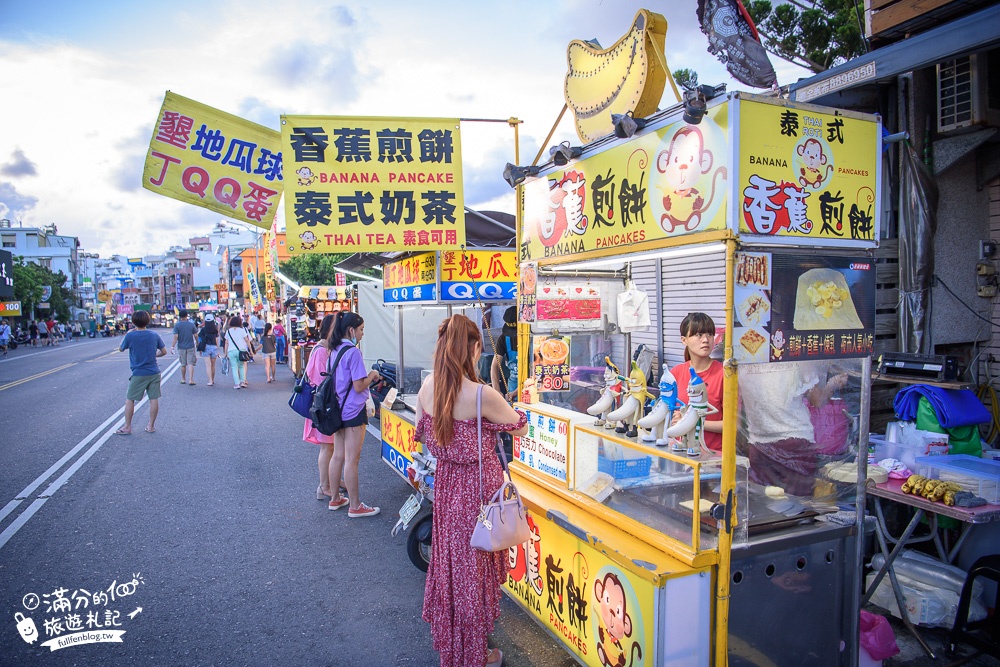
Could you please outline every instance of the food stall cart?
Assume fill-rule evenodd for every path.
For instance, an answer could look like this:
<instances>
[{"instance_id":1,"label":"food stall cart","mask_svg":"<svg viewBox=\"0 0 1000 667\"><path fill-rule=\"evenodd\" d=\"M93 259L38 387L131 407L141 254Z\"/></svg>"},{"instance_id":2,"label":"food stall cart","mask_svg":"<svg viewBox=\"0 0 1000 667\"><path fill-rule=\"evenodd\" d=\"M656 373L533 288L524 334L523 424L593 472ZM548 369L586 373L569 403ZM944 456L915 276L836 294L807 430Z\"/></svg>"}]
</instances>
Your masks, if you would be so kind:
<instances>
[{"instance_id":1,"label":"food stall cart","mask_svg":"<svg viewBox=\"0 0 1000 667\"><path fill-rule=\"evenodd\" d=\"M538 394L522 393L531 429L515 441L513 478L528 509L532 539L511 551L507 593L585 665L856 665L860 556L856 494L864 483L868 402L875 313L875 266L870 252L878 245L880 121L875 117L732 92L707 99L703 117L682 104L654 113L628 138L605 137L569 152L569 159L524 171L520 233L519 350L519 385L533 377ZM724 381L721 405L706 405L699 381L691 378L679 421L671 420L671 373L684 360L678 325L693 310L709 314L725 337L720 350ZM721 451L707 450L698 439L705 413L722 412Z\"/></svg>"},{"instance_id":2,"label":"food stall cart","mask_svg":"<svg viewBox=\"0 0 1000 667\"><path fill-rule=\"evenodd\" d=\"M285 327L288 334L288 351L289 367L296 377L300 377L305 370L310 352L317 341L319 323L325 315L343 311L357 312L358 304L358 291L356 285L346 286L301 286L294 303L290 304L287 310ZM315 322L313 328L308 325L309 321Z\"/></svg>"}]
</instances>

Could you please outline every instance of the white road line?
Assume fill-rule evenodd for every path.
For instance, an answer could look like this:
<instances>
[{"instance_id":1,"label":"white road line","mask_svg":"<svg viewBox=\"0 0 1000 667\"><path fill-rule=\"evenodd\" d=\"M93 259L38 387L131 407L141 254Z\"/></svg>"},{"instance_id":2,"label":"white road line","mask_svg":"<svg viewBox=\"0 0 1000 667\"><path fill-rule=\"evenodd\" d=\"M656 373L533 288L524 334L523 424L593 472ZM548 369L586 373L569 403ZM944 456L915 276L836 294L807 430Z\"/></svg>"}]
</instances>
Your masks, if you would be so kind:
<instances>
[{"instance_id":1,"label":"white road line","mask_svg":"<svg viewBox=\"0 0 1000 667\"><path fill-rule=\"evenodd\" d=\"M99 450L124 423L123 415L124 405L89 434L57 462L30 484L0 511L0 521L4 520L22 501L27 499L31 494L83 448L99 433L107 429L105 433L71 466L41 493L0 535L0 550L9 540L38 510L45 502L75 474L90 457ZM181 367L176 359L163 374L162 381L165 382ZM134 406L136 412L149 401L147 396Z\"/></svg>"},{"instance_id":2,"label":"white road line","mask_svg":"<svg viewBox=\"0 0 1000 667\"><path fill-rule=\"evenodd\" d=\"M0 359L0 363L4 363L23 359L42 354L46 354L60 349L75 349L72 345L64 347L63 344L54 348L42 350L28 354L22 354Z\"/></svg>"}]
</instances>

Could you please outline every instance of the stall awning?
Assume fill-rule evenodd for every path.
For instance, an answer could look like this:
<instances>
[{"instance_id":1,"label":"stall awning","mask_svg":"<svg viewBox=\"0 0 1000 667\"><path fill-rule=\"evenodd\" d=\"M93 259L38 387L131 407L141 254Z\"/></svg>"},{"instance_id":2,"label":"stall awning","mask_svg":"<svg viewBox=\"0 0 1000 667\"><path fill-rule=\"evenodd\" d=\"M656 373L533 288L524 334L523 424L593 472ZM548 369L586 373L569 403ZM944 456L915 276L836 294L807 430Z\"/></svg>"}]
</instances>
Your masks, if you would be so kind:
<instances>
[{"instance_id":1,"label":"stall awning","mask_svg":"<svg viewBox=\"0 0 1000 667\"><path fill-rule=\"evenodd\" d=\"M465 217L466 227L466 242L469 249L512 248L516 247L515 232L516 220L513 214L491 211L476 211L467 208ZM392 252L388 253L359 253L351 256L337 264L337 268L352 271L364 270L404 258L410 254L405 252Z\"/></svg>"},{"instance_id":2,"label":"stall awning","mask_svg":"<svg viewBox=\"0 0 1000 667\"><path fill-rule=\"evenodd\" d=\"M830 95L864 85L890 80L903 73L928 67L953 58L990 49L1000 44L1000 3L858 57L814 76L789 84L790 97L794 101L827 104L835 102Z\"/></svg>"}]
</instances>

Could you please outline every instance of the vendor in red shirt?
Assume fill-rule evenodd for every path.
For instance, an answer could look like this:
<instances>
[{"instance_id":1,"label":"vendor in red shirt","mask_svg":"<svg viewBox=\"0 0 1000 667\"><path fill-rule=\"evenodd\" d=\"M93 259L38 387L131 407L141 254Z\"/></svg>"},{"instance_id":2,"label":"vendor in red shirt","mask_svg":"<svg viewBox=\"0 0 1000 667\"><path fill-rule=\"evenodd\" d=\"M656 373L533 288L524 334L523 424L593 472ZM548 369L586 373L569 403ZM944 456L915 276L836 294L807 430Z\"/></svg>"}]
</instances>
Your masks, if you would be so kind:
<instances>
[{"instance_id":1,"label":"vendor in red shirt","mask_svg":"<svg viewBox=\"0 0 1000 667\"><path fill-rule=\"evenodd\" d=\"M688 314L682 321L680 327L681 340L685 347L685 362L674 367L671 371L677 382L678 398L682 401L687 401L687 391L690 380L689 368L693 368L708 387L707 397L710 404L716 407L718 411L705 417L704 436L706 446L713 451L722 451L722 415L723 381L724 373L722 364L709 356L714 348L716 331L714 321L706 313L694 312ZM681 417L679 412L674 417L675 424Z\"/></svg>"}]
</instances>

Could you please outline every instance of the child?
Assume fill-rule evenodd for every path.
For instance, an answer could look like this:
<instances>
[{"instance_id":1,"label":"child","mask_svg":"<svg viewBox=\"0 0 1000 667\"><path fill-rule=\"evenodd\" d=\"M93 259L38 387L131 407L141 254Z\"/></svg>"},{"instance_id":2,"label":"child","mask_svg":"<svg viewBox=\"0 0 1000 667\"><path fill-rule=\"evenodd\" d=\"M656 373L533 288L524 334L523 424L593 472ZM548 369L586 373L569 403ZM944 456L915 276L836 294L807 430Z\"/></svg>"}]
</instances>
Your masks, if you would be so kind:
<instances>
[{"instance_id":1,"label":"child","mask_svg":"<svg viewBox=\"0 0 1000 667\"><path fill-rule=\"evenodd\" d=\"M158 412L158 400L161 394L161 373L155 358L167 355L166 346L159 335L146 329L151 320L148 311L135 311L131 319L136 329L127 333L120 344L120 351L129 350L130 368L132 373L127 391L125 409L125 425L114 432L118 435L130 435L136 400L140 402L144 394L148 396L150 405L149 422L145 429L146 433L153 433Z\"/></svg>"},{"instance_id":2,"label":"child","mask_svg":"<svg viewBox=\"0 0 1000 667\"><path fill-rule=\"evenodd\" d=\"M671 371L677 382L677 395L682 400L686 400L688 386L691 380L689 368L693 369L708 386L708 403L719 409L705 418L704 437L706 446L713 451L721 451L723 381L724 374L722 364L709 356L714 348L716 331L714 321L706 313L694 312L687 315L682 321L680 327L681 340L685 347L685 362L674 367ZM681 418L678 412L674 419L675 423Z\"/></svg>"}]
</instances>

